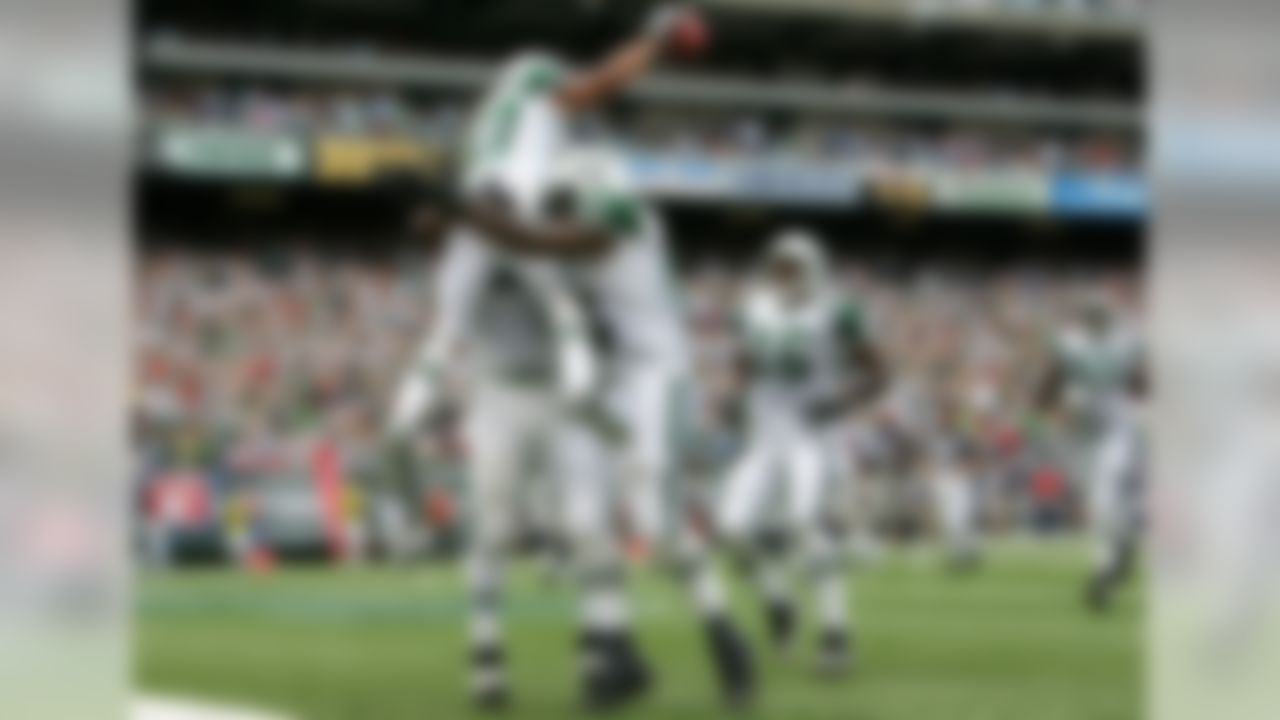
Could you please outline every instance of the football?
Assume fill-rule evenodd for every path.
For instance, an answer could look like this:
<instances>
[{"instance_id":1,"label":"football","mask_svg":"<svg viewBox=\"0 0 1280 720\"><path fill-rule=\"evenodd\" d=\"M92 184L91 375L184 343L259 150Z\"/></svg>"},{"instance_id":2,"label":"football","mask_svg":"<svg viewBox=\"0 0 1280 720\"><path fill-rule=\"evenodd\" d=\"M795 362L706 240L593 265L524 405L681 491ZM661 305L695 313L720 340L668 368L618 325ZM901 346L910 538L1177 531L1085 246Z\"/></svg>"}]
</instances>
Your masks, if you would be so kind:
<instances>
[{"instance_id":1,"label":"football","mask_svg":"<svg viewBox=\"0 0 1280 720\"><path fill-rule=\"evenodd\" d=\"M679 15L672 25L669 40L670 46L678 56L686 58L698 57L706 53L710 46L711 40L711 34L708 24L700 13L694 10L686 10Z\"/></svg>"}]
</instances>

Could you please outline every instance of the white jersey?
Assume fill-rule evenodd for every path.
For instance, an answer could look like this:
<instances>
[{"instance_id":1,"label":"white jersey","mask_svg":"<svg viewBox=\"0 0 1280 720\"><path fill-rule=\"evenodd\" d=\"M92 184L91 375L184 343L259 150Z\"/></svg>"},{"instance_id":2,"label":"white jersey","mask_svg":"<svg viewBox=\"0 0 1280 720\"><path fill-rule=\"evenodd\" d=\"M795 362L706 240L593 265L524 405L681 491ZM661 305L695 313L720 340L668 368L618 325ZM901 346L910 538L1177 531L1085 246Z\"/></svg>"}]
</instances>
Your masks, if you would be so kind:
<instances>
[{"instance_id":1,"label":"white jersey","mask_svg":"<svg viewBox=\"0 0 1280 720\"><path fill-rule=\"evenodd\" d=\"M585 322L554 263L542 259L519 256L488 244L464 230L456 240L479 247L459 251L474 257L456 271L468 273L473 302L464 312L476 320L475 344L482 350L478 369L504 378L558 382L571 395L587 384L583 374L566 365L566 348L585 333ZM563 151L570 120L552 96L566 74L564 66L549 56L530 52L507 64L480 104L467 132L463 171L466 192L473 193L497 189L506 194L520 218L535 222L541 219L553 171Z\"/></svg>"},{"instance_id":2,"label":"white jersey","mask_svg":"<svg viewBox=\"0 0 1280 720\"><path fill-rule=\"evenodd\" d=\"M540 211L550 174L567 138L569 119L551 95L565 77L566 69L552 57L535 52L521 56L507 64L480 104L467 130L463 170L465 191L472 192L495 186L507 193L521 214L533 219Z\"/></svg>"},{"instance_id":3,"label":"white jersey","mask_svg":"<svg viewBox=\"0 0 1280 720\"><path fill-rule=\"evenodd\" d=\"M594 261L576 264L572 271L576 284L585 294L583 302L589 304L607 339L613 359L634 367L641 366L679 373L688 370L688 360L668 251L665 227L658 213L623 180L619 178L607 185L598 185L586 191L580 201L580 212L588 222L608 228L615 238L615 246L604 256Z\"/></svg>"},{"instance_id":4,"label":"white jersey","mask_svg":"<svg viewBox=\"0 0 1280 720\"><path fill-rule=\"evenodd\" d=\"M471 369L487 376L522 384L550 385L556 381L558 373L558 344L564 340L556 330L550 312L531 282L531 276L515 262L501 257L496 257L488 265L479 290L471 343L474 350L475 363Z\"/></svg>"},{"instance_id":5,"label":"white jersey","mask_svg":"<svg viewBox=\"0 0 1280 720\"><path fill-rule=\"evenodd\" d=\"M439 390L429 377L455 365L457 352L465 346L479 354L479 362L464 364L465 374L501 379L553 380L564 397L576 397L591 383L591 365L567 338L581 337L583 323L559 277L545 261L519 257L495 247L463 223L453 228L437 277L435 323L399 393L392 414L392 427L409 428L421 411L438 401ZM462 166L464 191L471 194L499 190L514 203L514 211L525 221L539 220L553 163L561 151L569 120L552 96L564 77L562 66L546 56L531 54L519 57L507 65L481 101L467 130Z\"/></svg>"},{"instance_id":6,"label":"white jersey","mask_svg":"<svg viewBox=\"0 0 1280 720\"><path fill-rule=\"evenodd\" d=\"M845 348L862 337L864 330L860 314L852 302L829 293L797 307L791 307L773 290L759 286L748 293L739 314L738 330L751 374L751 390L754 401L778 406L802 409L811 403L828 398L847 383L842 355Z\"/></svg>"},{"instance_id":7,"label":"white jersey","mask_svg":"<svg viewBox=\"0 0 1280 720\"><path fill-rule=\"evenodd\" d=\"M1064 400L1076 428L1087 433L1113 428L1133 420L1132 382L1139 372L1141 359L1139 340L1130 330L1117 325L1102 334L1091 332L1082 327L1076 326L1064 330L1056 339L1054 350L1059 368L1065 374Z\"/></svg>"}]
</instances>

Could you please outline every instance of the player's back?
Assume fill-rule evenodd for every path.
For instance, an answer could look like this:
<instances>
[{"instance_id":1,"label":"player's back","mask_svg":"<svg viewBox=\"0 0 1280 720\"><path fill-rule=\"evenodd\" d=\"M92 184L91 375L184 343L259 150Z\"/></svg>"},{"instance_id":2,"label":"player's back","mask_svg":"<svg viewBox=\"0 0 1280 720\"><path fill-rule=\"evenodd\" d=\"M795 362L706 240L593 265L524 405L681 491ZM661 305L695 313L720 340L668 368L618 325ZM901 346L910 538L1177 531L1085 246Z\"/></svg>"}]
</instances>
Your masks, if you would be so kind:
<instances>
[{"instance_id":1,"label":"player's back","mask_svg":"<svg viewBox=\"0 0 1280 720\"><path fill-rule=\"evenodd\" d=\"M666 227L659 213L632 183L621 157L611 148L601 145L582 145L562 160L561 180L573 187L579 220L607 231L613 239L609 251L591 261L570 263L569 271L587 294L586 300L614 339L617 358L626 362L657 363L677 371L687 366L686 349L679 313L678 298L668 251Z\"/></svg>"},{"instance_id":2,"label":"player's back","mask_svg":"<svg viewBox=\"0 0 1280 720\"><path fill-rule=\"evenodd\" d=\"M671 370L685 369L687 348L680 316L678 297L668 253L665 229L660 218L646 203L639 202L639 226L595 270L595 283L601 294L609 321L618 331L619 350L633 361L659 363Z\"/></svg>"}]
</instances>

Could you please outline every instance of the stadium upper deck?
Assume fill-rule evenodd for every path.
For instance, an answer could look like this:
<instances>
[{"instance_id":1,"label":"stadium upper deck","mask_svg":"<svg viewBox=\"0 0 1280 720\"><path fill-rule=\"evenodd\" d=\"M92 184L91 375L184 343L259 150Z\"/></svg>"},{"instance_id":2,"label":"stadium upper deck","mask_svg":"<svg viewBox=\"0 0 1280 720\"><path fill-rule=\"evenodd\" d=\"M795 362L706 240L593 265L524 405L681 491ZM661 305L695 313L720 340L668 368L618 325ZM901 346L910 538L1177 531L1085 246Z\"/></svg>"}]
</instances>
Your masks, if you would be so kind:
<instances>
[{"instance_id":1,"label":"stadium upper deck","mask_svg":"<svg viewBox=\"0 0 1280 720\"><path fill-rule=\"evenodd\" d=\"M1146 196L1141 177L1141 37L1133 30L1132 3L1021 1L803 3L778 16L777 4L755 0L705 1L715 29L715 51L695 68L678 68L644 83L613 110L640 182L656 195L761 204L804 204L835 208L880 201L909 208L1134 219L1145 214ZM489 0L473 2L298 0L263 4L236 0L210 5L151 0L139 6L140 68L148 136L140 145L149 171L226 180L364 181L390 163L432 168L457 136L439 129L453 123L502 57L535 43L574 58L593 55L632 24L648 3Z\"/></svg>"}]
</instances>

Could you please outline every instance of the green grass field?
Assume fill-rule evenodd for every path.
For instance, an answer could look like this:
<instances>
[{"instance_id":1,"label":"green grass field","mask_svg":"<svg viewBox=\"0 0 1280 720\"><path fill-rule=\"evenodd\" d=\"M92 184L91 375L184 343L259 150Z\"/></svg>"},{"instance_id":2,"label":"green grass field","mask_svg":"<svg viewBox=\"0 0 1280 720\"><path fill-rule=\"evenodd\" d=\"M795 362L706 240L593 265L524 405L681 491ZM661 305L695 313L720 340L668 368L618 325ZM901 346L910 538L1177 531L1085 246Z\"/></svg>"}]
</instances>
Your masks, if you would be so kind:
<instances>
[{"instance_id":1,"label":"green grass field","mask_svg":"<svg viewBox=\"0 0 1280 720\"><path fill-rule=\"evenodd\" d=\"M984 568L972 576L946 576L931 555L898 553L855 575L855 615L859 626L860 664L854 676L836 683L811 676L807 653L788 664L762 650L762 696L752 718L790 720L1136 720L1142 713L1141 600L1135 585L1126 591L1110 616L1093 617L1081 609L1079 587L1085 552L1078 544L1014 544L994 547ZM409 569L298 569L258 579L223 571L178 572L142 579L138 592L136 672L143 691L244 703L312 720L445 720L471 716L464 690L464 598L457 569L440 566ZM577 715L573 649L573 602L568 591L547 587L530 568L519 568L507 597L509 646L515 703L505 718L560 718ZM699 720L720 714L697 628L681 592L658 577L638 574L633 580L644 647L659 673L657 690L634 709L612 717ZM755 640L764 637L752 599L740 592L736 603Z\"/></svg>"}]
</instances>

